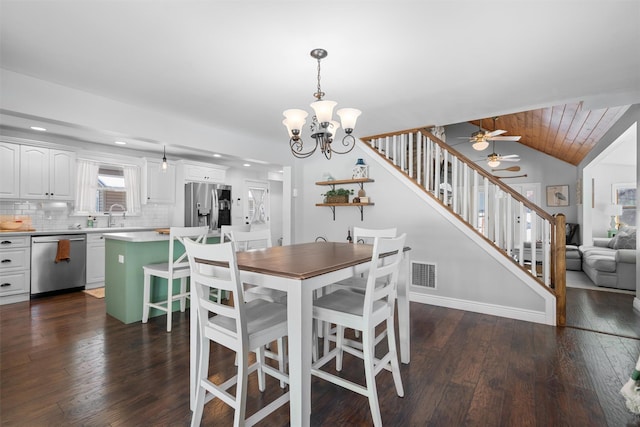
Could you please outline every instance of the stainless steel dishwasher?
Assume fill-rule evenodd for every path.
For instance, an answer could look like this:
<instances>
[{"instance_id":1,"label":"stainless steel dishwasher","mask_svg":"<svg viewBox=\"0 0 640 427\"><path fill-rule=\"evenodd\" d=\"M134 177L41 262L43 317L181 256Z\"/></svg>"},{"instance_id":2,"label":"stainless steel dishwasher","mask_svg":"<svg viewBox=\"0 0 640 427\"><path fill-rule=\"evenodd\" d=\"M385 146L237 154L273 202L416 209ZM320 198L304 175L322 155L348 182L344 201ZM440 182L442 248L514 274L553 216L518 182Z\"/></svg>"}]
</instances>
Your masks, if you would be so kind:
<instances>
[{"instance_id":1,"label":"stainless steel dishwasher","mask_svg":"<svg viewBox=\"0 0 640 427\"><path fill-rule=\"evenodd\" d=\"M66 235L32 236L31 241L31 296L45 293L76 288L84 288L85 284L86 258L86 234L72 234ZM60 240L69 240L70 244L69 257L68 261L55 262Z\"/></svg>"}]
</instances>

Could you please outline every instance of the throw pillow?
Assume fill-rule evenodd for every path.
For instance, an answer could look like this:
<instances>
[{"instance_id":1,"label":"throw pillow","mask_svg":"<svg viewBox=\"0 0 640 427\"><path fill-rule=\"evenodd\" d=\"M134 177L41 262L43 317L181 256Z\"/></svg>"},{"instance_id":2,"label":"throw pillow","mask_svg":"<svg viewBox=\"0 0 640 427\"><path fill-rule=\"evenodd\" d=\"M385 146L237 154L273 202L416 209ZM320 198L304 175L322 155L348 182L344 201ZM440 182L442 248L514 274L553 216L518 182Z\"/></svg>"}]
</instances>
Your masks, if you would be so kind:
<instances>
[{"instance_id":1,"label":"throw pillow","mask_svg":"<svg viewBox=\"0 0 640 427\"><path fill-rule=\"evenodd\" d=\"M607 247L613 249L615 249L615 244L616 246L619 237L624 235L624 236L628 235L623 231L619 230L616 235L612 238L611 238L607 244Z\"/></svg>"},{"instance_id":2,"label":"throw pillow","mask_svg":"<svg viewBox=\"0 0 640 427\"><path fill-rule=\"evenodd\" d=\"M620 231L616 235L609 243L609 247L613 249L636 249L636 233L630 234Z\"/></svg>"}]
</instances>

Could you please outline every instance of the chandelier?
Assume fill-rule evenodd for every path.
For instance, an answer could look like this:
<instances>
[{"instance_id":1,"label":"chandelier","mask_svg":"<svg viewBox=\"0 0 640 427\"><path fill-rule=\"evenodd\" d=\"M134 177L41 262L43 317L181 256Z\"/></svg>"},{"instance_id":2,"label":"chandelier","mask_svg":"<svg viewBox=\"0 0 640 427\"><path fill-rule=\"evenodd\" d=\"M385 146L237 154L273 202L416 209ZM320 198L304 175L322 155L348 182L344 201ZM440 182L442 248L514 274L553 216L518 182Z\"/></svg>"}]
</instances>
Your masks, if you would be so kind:
<instances>
[{"instance_id":1,"label":"chandelier","mask_svg":"<svg viewBox=\"0 0 640 427\"><path fill-rule=\"evenodd\" d=\"M312 155L318 147L327 159L331 159L332 153L345 154L351 151L355 145L355 138L351 135L355 127L356 121L362 111L352 108L343 108L335 112L340 118L345 134L337 149L332 145L340 125L337 121L333 121L333 110L337 103L329 100L323 100L325 94L321 89L321 60L327 56L328 52L323 49L314 49L309 54L317 60L317 92L313 95L317 100L309 105L313 108L314 113L310 127L311 136L315 141L314 147L306 151L302 137L302 129L305 124L308 112L298 109L289 109L282 112L285 118L282 122L288 130L290 147L293 155L298 158L306 158Z\"/></svg>"}]
</instances>

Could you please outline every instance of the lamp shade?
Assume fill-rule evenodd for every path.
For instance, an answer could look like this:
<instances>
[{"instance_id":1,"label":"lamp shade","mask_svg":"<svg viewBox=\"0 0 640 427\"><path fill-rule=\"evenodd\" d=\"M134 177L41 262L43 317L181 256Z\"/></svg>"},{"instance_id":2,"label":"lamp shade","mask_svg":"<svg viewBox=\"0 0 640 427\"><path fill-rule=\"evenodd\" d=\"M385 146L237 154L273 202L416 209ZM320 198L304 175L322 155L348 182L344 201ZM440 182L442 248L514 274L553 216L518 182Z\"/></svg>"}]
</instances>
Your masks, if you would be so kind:
<instances>
[{"instance_id":1,"label":"lamp shade","mask_svg":"<svg viewBox=\"0 0 640 427\"><path fill-rule=\"evenodd\" d=\"M286 127L288 134L290 138L293 137L293 134L289 126L287 118L286 120L285 118L282 122L285 127Z\"/></svg>"},{"instance_id":2,"label":"lamp shade","mask_svg":"<svg viewBox=\"0 0 640 427\"><path fill-rule=\"evenodd\" d=\"M289 109L282 112L286 119L282 122L288 130L290 135L292 135L292 131L296 130L300 132L305 123L308 115L306 111L299 109Z\"/></svg>"},{"instance_id":3,"label":"lamp shade","mask_svg":"<svg viewBox=\"0 0 640 427\"><path fill-rule=\"evenodd\" d=\"M332 136L335 136L337 132L340 127L340 125L337 121L331 120L328 129Z\"/></svg>"},{"instance_id":4,"label":"lamp shade","mask_svg":"<svg viewBox=\"0 0 640 427\"><path fill-rule=\"evenodd\" d=\"M487 163L488 166L494 168L492 167L496 167L500 165L500 161L496 160L489 160Z\"/></svg>"},{"instance_id":5,"label":"lamp shade","mask_svg":"<svg viewBox=\"0 0 640 427\"><path fill-rule=\"evenodd\" d=\"M611 204L606 207L606 214L610 216L619 216L623 214L623 206L618 204Z\"/></svg>"},{"instance_id":6,"label":"lamp shade","mask_svg":"<svg viewBox=\"0 0 640 427\"><path fill-rule=\"evenodd\" d=\"M314 111L318 122L321 123L327 123L332 120L333 110L337 103L333 101L324 100L322 101L317 101L310 104Z\"/></svg>"},{"instance_id":7,"label":"lamp shade","mask_svg":"<svg viewBox=\"0 0 640 427\"><path fill-rule=\"evenodd\" d=\"M474 150L481 151L485 149L489 146L489 142L488 142L485 140L480 140L482 141L475 142L472 146Z\"/></svg>"},{"instance_id":8,"label":"lamp shade","mask_svg":"<svg viewBox=\"0 0 640 427\"><path fill-rule=\"evenodd\" d=\"M357 118L361 115L361 111L357 109L351 108L343 108L339 110L338 109L337 114L341 120L342 126L345 131L355 129Z\"/></svg>"}]
</instances>

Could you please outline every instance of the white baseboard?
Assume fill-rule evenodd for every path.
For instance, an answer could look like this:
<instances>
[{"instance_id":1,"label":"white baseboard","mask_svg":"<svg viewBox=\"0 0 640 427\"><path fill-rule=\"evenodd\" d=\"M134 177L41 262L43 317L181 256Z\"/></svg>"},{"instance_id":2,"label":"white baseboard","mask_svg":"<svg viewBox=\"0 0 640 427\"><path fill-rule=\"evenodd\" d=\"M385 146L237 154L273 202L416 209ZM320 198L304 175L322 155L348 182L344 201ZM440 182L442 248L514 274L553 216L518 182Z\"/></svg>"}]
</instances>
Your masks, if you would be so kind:
<instances>
[{"instance_id":1,"label":"white baseboard","mask_svg":"<svg viewBox=\"0 0 640 427\"><path fill-rule=\"evenodd\" d=\"M640 312L640 299L639 297L635 297L633 302L633 306L636 311Z\"/></svg>"},{"instance_id":2,"label":"white baseboard","mask_svg":"<svg viewBox=\"0 0 640 427\"><path fill-rule=\"evenodd\" d=\"M20 302L29 301L30 299L30 295L27 291L27 293L15 294L14 295L2 296L0 299L0 305L9 304Z\"/></svg>"},{"instance_id":3,"label":"white baseboard","mask_svg":"<svg viewBox=\"0 0 640 427\"><path fill-rule=\"evenodd\" d=\"M456 299L452 298L425 294L422 293L410 292L410 301L473 312L526 321L542 324L555 325L555 321L551 324L547 319L546 313L529 310L472 301Z\"/></svg>"},{"instance_id":4,"label":"white baseboard","mask_svg":"<svg viewBox=\"0 0 640 427\"><path fill-rule=\"evenodd\" d=\"M85 285L85 289L93 289L100 288L105 286L105 283L103 282L95 282L93 283L88 283Z\"/></svg>"}]
</instances>

